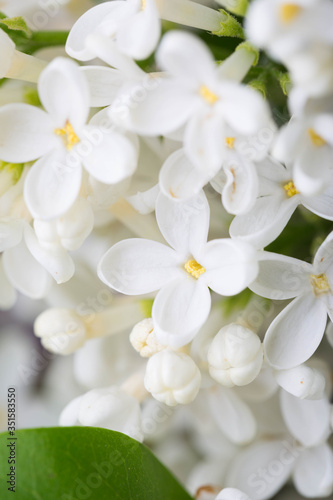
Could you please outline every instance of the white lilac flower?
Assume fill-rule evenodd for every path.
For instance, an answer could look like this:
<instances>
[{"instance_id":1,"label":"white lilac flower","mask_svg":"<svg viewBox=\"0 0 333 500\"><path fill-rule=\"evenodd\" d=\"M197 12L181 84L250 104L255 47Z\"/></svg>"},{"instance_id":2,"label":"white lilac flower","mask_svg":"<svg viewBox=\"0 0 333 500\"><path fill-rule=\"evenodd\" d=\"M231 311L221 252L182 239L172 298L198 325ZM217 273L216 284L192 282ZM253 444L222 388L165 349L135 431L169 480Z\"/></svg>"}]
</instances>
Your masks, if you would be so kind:
<instances>
[{"instance_id":1,"label":"white lilac flower","mask_svg":"<svg viewBox=\"0 0 333 500\"><path fill-rule=\"evenodd\" d=\"M201 384L201 374L199 369L190 356L182 352L177 352L170 349L165 349L160 352L153 355L149 360L147 364L144 382L146 390L151 393L154 398L170 406L174 406L178 404L189 404L196 398Z\"/></svg>"},{"instance_id":2,"label":"white lilac flower","mask_svg":"<svg viewBox=\"0 0 333 500\"><path fill-rule=\"evenodd\" d=\"M209 315L211 300L209 288L222 295L233 295L238 293L254 280L257 274L257 258L255 249L245 242L228 239L218 239L207 242L209 222L209 208L206 196L202 193L185 203L175 203L160 193L156 205L156 217L161 232L170 247L163 244L145 239L127 239L116 244L106 253L99 264L98 273L101 280L119 292L129 295L138 295L160 290L154 301L152 315L157 340L162 344L178 347L192 340Z\"/></svg>"},{"instance_id":3,"label":"white lilac flower","mask_svg":"<svg viewBox=\"0 0 333 500\"><path fill-rule=\"evenodd\" d=\"M191 34L175 31L171 31L164 36L156 56L159 67L167 72L166 76L160 78L158 84L146 92L144 97L133 105L119 107L115 105L111 105L110 112L114 119L129 129L148 136L167 135L182 130L178 137L184 136L184 150L190 161L201 171L203 176L210 177L214 176L222 166L225 153L228 148L228 138L232 129L232 137L240 135L255 135L259 130L270 126L270 113L267 104L258 92L239 83L248 71L256 58L256 52L248 48L239 49L233 56L218 67L211 53L204 43ZM122 91L126 94L126 88Z\"/></svg>"},{"instance_id":4,"label":"white lilac flower","mask_svg":"<svg viewBox=\"0 0 333 500\"><path fill-rule=\"evenodd\" d=\"M289 123L282 127L278 134L272 150L272 155L280 161L286 164L292 165L293 171L293 179L298 190L305 196L313 196L318 194L326 188L330 180L330 172L332 164L333 154L333 115L329 112L316 113L292 118Z\"/></svg>"},{"instance_id":5,"label":"white lilac flower","mask_svg":"<svg viewBox=\"0 0 333 500\"><path fill-rule=\"evenodd\" d=\"M295 367L308 360L318 347L324 334L327 320L327 313L332 318L333 310L332 278L333 262L333 231L328 236L317 251L312 264L293 258L268 252L263 252L259 256L259 273L256 281L249 286L257 294L274 300L279 300L295 298L273 321L267 330L264 341L264 347L266 359L276 369L287 369Z\"/></svg>"},{"instance_id":6,"label":"white lilac flower","mask_svg":"<svg viewBox=\"0 0 333 500\"><path fill-rule=\"evenodd\" d=\"M274 375L275 379L282 388L294 396L303 399L322 399L324 395L325 383L326 383L325 378L320 371L304 364L285 370L275 370Z\"/></svg>"},{"instance_id":7,"label":"white lilac flower","mask_svg":"<svg viewBox=\"0 0 333 500\"><path fill-rule=\"evenodd\" d=\"M219 31L226 16L217 11L187 0L129 0L125 1L109 1L91 8L81 16L71 29L66 46L67 53L72 57L84 61L91 60L98 55L89 41L90 37L96 34L104 36L105 42L110 39L118 51L134 59L138 60L147 58L155 50L161 35L161 24L160 17L167 20L200 28L210 31Z\"/></svg>"},{"instance_id":8,"label":"white lilac flower","mask_svg":"<svg viewBox=\"0 0 333 500\"><path fill-rule=\"evenodd\" d=\"M259 47L266 49L270 52L273 57L287 64L289 56L294 54L304 49L309 49L313 43L322 42L332 45L333 39L330 21L333 14L333 8L332 3L328 0L297 0L290 2L284 0L255 0L249 7L246 17L246 32L249 40Z\"/></svg>"},{"instance_id":9,"label":"white lilac flower","mask_svg":"<svg viewBox=\"0 0 333 500\"><path fill-rule=\"evenodd\" d=\"M101 121L96 115L87 126L86 122L89 112L89 94L88 87L83 75L74 62L61 58L57 58L51 62L41 75L38 85L39 96L46 111L26 104L10 104L0 109L1 140L0 157L5 161L17 163L39 159L31 168L25 181L24 192L26 203L33 217L46 220L56 218L65 213L73 205L80 191L82 178L81 162L90 174L106 184L114 184L131 175L136 168L137 154L137 146L132 140L114 130L109 121L105 124L104 114Z\"/></svg>"},{"instance_id":10,"label":"white lilac flower","mask_svg":"<svg viewBox=\"0 0 333 500\"><path fill-rule=\"evenodd\" d=\"M283 166L271 157L257 165L259 180L259 194L253 208L243 215L236 215L230 226L230 236L241 238L251 243L258 248L263 248L276 239L285 227L296 208L301 204L314 213L326 219L333 220L333 172L329 170L329 180L324 190L316 196L307 196L302 194L294 180L294 173L290 165ZM314 164L314 170L318 168L318 164Z\"/></svg>"}]
</instances>

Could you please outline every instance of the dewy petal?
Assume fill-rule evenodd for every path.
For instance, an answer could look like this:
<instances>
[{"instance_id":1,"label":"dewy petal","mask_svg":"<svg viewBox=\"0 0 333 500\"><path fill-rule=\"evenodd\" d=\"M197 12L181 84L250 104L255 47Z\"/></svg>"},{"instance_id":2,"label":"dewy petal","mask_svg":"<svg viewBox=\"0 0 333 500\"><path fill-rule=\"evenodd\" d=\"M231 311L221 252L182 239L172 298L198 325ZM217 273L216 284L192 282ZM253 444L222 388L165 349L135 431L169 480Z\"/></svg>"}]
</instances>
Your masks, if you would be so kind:
<instances>
[{"instance_id":1,"label":"dewy petal","mask_svg":"<svg viewBox=\"0 0 333 500\"><path fill-rule=\"evenodd\" d=\"M162 288L157 295L154 302L152 312L152 316L154 324L154 331L158 340L162 344L169 345L174 348L178 348L190 342L207 319L210 311L211 303L210 292L205 284L189 275L186 275L184 270L180 270L184 273L179 279L173 281Z\"/></svg>"},{"instance_id":2,"label":"dewy petal","mask_svg":"<svg viewBox=\"0 0 333 500\"><path fill-rule=\"evenodd\" d=\"M134 59L140 60L148 58L156 48L161 34L161 24L158 11L154 0L146 0L145 8L140 10L135 14L124 20L120 25L117 32L117 44L121 52L126 54ZM148 32L150 36L146 36ZM138 1L139 5L141 0Z\"/></svg>"},{"instance_id":3,"label":"dewy petal","mask_svg":"<svg viewBox=\"0 0 333 500\"><path fill-rule=\"evenodd\" d=\"M73 276L75 269L74 263L67 251L62 248L57 249L53 251L49 251L42 247L38 241L34 231L31 226L26 225L24 235L26 244L33 257L50 273L58 284L66 282Z\"/></svg>"},{"instance_id":4,"label":"dewy petal","mask_svg":"<svg viewBox=\"0 0 333 500\"><path fill-rule=\"evenodd\" d=\"M237 215L249 212L255 203L258 193L259 186L258 183L258 176L254 165L251 161L247 160L245 156L233 152L229 152L223 168L227 178L227 180L222 192L222 202L227 212Z\"/></svg>"},{"instance_id":5,"label":"dewy petal","mask_svg":"<svg viewBox=\"0 0 333 500\"><path fill-rule=\"evenodd\" d=\"M221 115L210 110L202 106L202 110L198 111L190 120L185 129L184 140L184 145L185 151L188 157L203 174L213 177L221 167L225 156L226 147L223 140L224 126L224 121Z\"/></svg>"},{"instance_id":6,"label":"dewy petal","mask_svg":"<svg viewBox=\"0 0 333 500\"><path fill-rule=\"evenodd\" d=\"M90 96L88 84L78 65L69 59L58 57L51 62L41 74L38 83L39 96L44 107L56 123L58 128L63 128L68 121L77 134L88 119L90 101L89 100Z\"/></svg>"},{"instance_id":7,"label":"dewy petal","mask_svg":"<svg viewBox=\"0 0 333 500\"><path fill-rule=\"evenodd\" d=\"M209 242L205 247L197 260L207 270L202 275L202 280L214 291L219 294L227 296L234 295L241 292L256 278L258 271L258 262L256 250L249 244L240 240L224 239L217 239Z\"/></svg>"},{"instance_id":8,"label":"dewy petal","mask_svg":"<svg viewBox=\"0 0 333 500\"><path fill-rule=\"evenodd\" d=\"M280 401L282 414L288 429L295 439L300 442L303 446L308 447L316 446L325 440L329 436L330 430L330 406L329 401L325 398L318 400L299 399L285 391L281 391L280 396Z\"/></svg>"},{"instance_id":9,"label":"dewy petal","mask_svg":"<svg viewBox=\"0 0 333 500\"><path fill-rule=\"evenodd\" d=\"M0 157L2 161L17 163L32 161L42 156L58 146L58 139L54 133L54 123L47 113L36 107L21 103L17 104L9 104L0 108Z\"/></svg>"},{"instance_id":10,"label":"dewy petal","mask_svg":"<svg viewBox=\"0 0 333 500\"><path fill-rule=\"evenodd\" d=\"M208 393L208 398L210 410L215 421L224 434L235 444L242 445L252 441L256 434L257 428L255 419L250 409L246 403L240 399L234 391L222 387L216 386Z\"/></svg>"},{"instance_id":11,"label":"dewy petal","mask_svg":"<svg viewBox=\"0 0 333 500\"><path fill-rule=\"evenodd\" d=\"M80 164L73 164L73 166L66 163L67 156L65 150L54 150L48 155L46 155L35 163L31 168L26 178L24 188L24 198L29 210L34 218L45 220L56 218L62 215L72 206L78 195L81 185L82 172Z\"/></svg>"},{"instance_id":12,"label":"dewy petal","mask_svg":"<svg viewBox=\"0 0 333 500\"><path fill-rule=\"evenodd\" d=\"M163 38L157 53L157 60L159 67L170 73L187 81L190 86L192 86L214 78L215 68L215 62L211 53L205 44L197 37L191 34L180 31L169 31Z\"/></svg>"},{"instance_id":13,"label":"dewy petal","mask_svg":"<svg viewBox=\"0 0 333 500\"><path fill-rule=\"evenodd\" d=\"M194 257L200 253L200 250L207 241L210 211L207 198L202 190L199 194L184 202L176 202L167 197L162 193L159 194L156 203L156 218L161 232L166 241L180 254L185 257L192 255Z\"/></svg>"},{"instance_id":14,"label":"dewy petal","mask_svg":"<svg viewBox=\"0 0 333 500\"><path fill-rule=\"evenodd\" d=\"M263 248L276 239L285 227L299 202L299 196L294 196L287 200L282 200L279 193L276 195L270 195L259 197L256 201L254 207L247 213L243 215L237 215L231 223L229 230L231 237L236 237L244 239L259 249Z\"/></svg>"},{"instance_id":15,"label":"dewy petal","mask_svg":"<svg viewBox=\"0 0 333 500\"><path fill-rule=\"evenodd\" d=\"M80 69L83 73L88 83L90 94L90 107L102 107L110 105L117 95L121 87L125 81L125 77L119 70L102 66L82 66Z\"/></svg>"},{"instance_id":16,"label":"dewy petal","mask_svg":"<svg viewBox=\"0 0 333 500\"><path fill-rule=\"evenodd\" d=\"M17 297L16 291L12 285L9 281L4 270L2 258L0 256L0 310L6 310L11 308L15 304Z\"/></svg>"},{"instance_id":17,"label":"dewy petal","mask_svg":"<svg viewBox=\"0 0 333 500\"><path fill-rule=\"evenodd\" d=\"M67 39L66 46L66 52L72 57L81 61L87 61L96 57L95 52L89 49L86 44L86 40L88 36L98 30L101 25L109 15L115 16L124 6L124 1L108 1L108 2L95 6L84 13L73 26Z\"/></svg>"},{"instance_id":18,"label":"dewy petal","mask_svg":"<svg viewBox=\"0 0 333 500\"><path fill-rule=\"evenodd\" d=\"M171 154L165 162L160 170L159 181L160 188L164 195L172 199L173 199L174 204L177 200L184 201L198 194L199 192L210 179L200 171L195 168L185 154L183 149L180 149Z\"/></svg>"},{"instance_id":19,"label":"dewy petal","mask_svg":"<svg viewBox=\"0 0 333 500\"><path fill-rule=\"evenodd\" d=\"M298 259L274 253L261 251L258 255L259 257L259 273L257 279L250 287L253 292L264 297L275 300L280 300L289 299L297 296L306 291L311 289L309 275L314 271L311 265Z\"/></svg>"},{"instance_id":20,"label":"dewy petal","mask_svg":"<svg viewBox=\"0 0 333 500\"><path fill-rule=\"evenodd\" d=\"M287 369L292 368L303 363L309 359L318 347L324 334L327 320L327 308L324 302L314 296L312 291L300 296L290 303L273 321L267 331L264 341L264 348L267 361L275 368L280 369Z\"/></svg>"},{"instance_id":21,"label":"dewy petal","mask_svg":"<svg viewBox=\"0 0 333 500\"><path fill-rule=\"evenodd\" d=\"M20 244L13 248L6 250L3 254L3 262L4 270L11 284L20 292L33 299L39 299L45 297L52 283L52 279L48 272L35 259L31 254L26 245L23 239Z\"/></svg>"},{"instance_id":22,"label":"dewy petal","mask_svg":"<svg viewBox=\"0 0 333 500\"><path fill-rule=\"evenodd\" d=\"M180 128L186 121L191 114L195 103L195 97L185 89L179 85L179 83L164 77L157 80L144 79L135 85L127 87L111 106L110 111L115 120L126 128L142 135L154 136L167 134Z\"/></svg>"},{"instance_id":23,"label":"dewy petal","mask_svg":"<svg viewBox=\"0 0 333 500\"><path fill-rule=\"evenodd\" d=\"M269 439L268 441L261 440L240 451L232 462L226 478L226 484L233 487L238 488L246 494L253 500L267 500L273 497L282 487L286 483L295 464L295 459L290 451L291 444L287 447L285 442L278 440ZM265 480L262 473L267 471L267 466L272 466L268 468L269 481Z\"/></svg>"},{"instance_id":24,"label":"dewy petal","mask_svg":"<svg viewBox=\"0 0 333 500\"><path fill-rule=\"evenodd\" d=\"M305 449L297 461L293 476L294 485L298 492L304 497L317 499L323 497L329 497L333 491L333 454L332 450L328 444L325 443L310 449Z\"/></svg>"},{"instance_id":25,"label":"dewy petal","mask_svg":"<svg viewBox=\"0 0 333 500\"><path fill-rule=\"evenodd\" d=\"M126 136L114 131L103 131L98 127L90 125L85 127L82 137L82 141L87 140L87 154L82 155L82 162L87 171L94 177L101 182L107 184L115 184L132 175L136 169L138 158L138 152L136 147ZM94 136L97 141L93 140Z\"/></svg>"},{"instance_id":26,"label":"dewy petal","mask_svg":"<svg viewBox=\"0 0 333 500\"><path fill-rule=\"evenodd\" d=\"M109 249L100 261L98 268L98 276L105 283L112 288L122 293L130 295L138 295L148 293L157 290L171 281L182 275L181 262L176 252L165 245L157 242L144 239L135 238L121 241Z\"/></svg>"}]
</instances>

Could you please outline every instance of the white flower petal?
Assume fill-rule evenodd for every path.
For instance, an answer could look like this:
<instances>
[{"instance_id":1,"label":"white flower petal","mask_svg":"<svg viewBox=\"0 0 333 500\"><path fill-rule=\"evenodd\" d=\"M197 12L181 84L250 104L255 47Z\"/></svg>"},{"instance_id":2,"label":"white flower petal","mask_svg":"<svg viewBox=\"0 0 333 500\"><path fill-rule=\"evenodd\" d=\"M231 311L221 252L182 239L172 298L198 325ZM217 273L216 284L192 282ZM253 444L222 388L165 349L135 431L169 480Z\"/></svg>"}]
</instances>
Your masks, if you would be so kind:
<instances>
[{"instance_id":1,"label":"white flower petal","mask_svg":"<svg viewBox=\"0 0 333 500\"><path fill-rule=\"evenodd\" d=\"M295 487L300 494L308 498L316 498L327 497L331 495L333 491L333 452L329 445L326 443L311 449L306 449L302 454L298 460L294 471L293 478Z\"/></svg>"},{"instance_id":2,"label":"white flower petal","mask_svg":"<svg viewBox=\"0 0 333 500\"><path fill-rule=\"evenodd\" d=\"M187 90L182 88L177 82L163 78L154 81L144 80L141 83L125 89L116 101L111 105L110 112L116 122L121 124L126 128L143 135L154 136L167 134L180 128L186 121L193 111L193 104L196 100Z\"/></svg>"},{"instance_id":3,"label":"white flower petal","mask_svg":"<svg viewBox=\"0 0 333 500\"><path fill-rule=\"evenodd\" d=\"M227 212L237 215L246 213L250 211L255 203L258 193L259 186L257 173L254 164L242 155L232 152L228 152L226 163L222 166L227 178L227 180L222 192L222 202Z\"/></svg>"},{"instance_id":4,"label":"white flower petal","mask_svg":"<svg viewBox=\"0 0 333 500\"><path fill-rule=\"evenodd\" d=\"M18 219L0 219L0 253L7 249L15 246L20 243L22 238L23 230L24 225L22 220Z\"/></svg>"},{"instance_id":5,"label":"white flower petal","mask_svg":"<svg viewBox=\"0 0 333 500\"><path fill-rule=\"evenodd\" d=\"M54 123L47 113L36 107L19 103L21 104L9 104L0 108L0 157L2 161L17 163L32 161L42 156L58 146L58 139L54 133Z\"/></svg>"},{"instance_id":6,"label":"white flower petal","mask_svg":"<svg viewBox=\"0 0 333 500\"><path fill-rule=\"evenodd\" d=\"M98 30L100 26L110 14L116 17L125 2L120 1L114 1L112 2L108 2L95 6L84 13L73 26L67 39L66 46L66 50L70 57L83 61L87 61L96 57L95 53L87 47L86 40L88 35Z\"/></svg>"},{"instance_id":7,"label":"white flower petal","mask_svg":"<svg viewBox=\"0 0 333 500\"><path fill-rule=\"evenodd\" d=\"M24 188L24 198L29 210L33 217L44 220L56 218L62 215L70 208L77 198L81 185L82 172L80 165L69 166L66 162L66 155L64 151L55 151L43 157L34 164L28 173Z\"/></svg>"},{"instance_id":8,"label":"white flower petal","mask_svg":"<svg viewBox=\"0 0 333 500\"><path fill-rule=\"evenodd\" d=\"M256 433L257 428L255 419L249 407L237 396L233 390L227 389L220 387L214 387L214 389L209 392L208 398L210 410L215 421L222 431L233 443L241 445L252 441Z\"/></svg>"},{"instance_id":9,"label":"white flower petal","mask_svg":"<svg viewBox=\"0 0 333 500\"><path fill-rule=\"evenodd\" d=\"M100 182L107 184L115 184L132 175L136 169L138 158L138 152L136 146L131 142L129 138L115 131L105 132L97 127L91 125L85 127L83 136L87 138L87 149L88 153L83 156L82 162L87 171ZM93 142L88 138L94 136L95 133L98 138L97 144Z\"/></svg>"},{"instance_id":10,"label":"white flower petal","mask_svg":"<svg viewBox=\"0 0 333 500\"><path fill-rule=\"evenodd\" d=\"M231 237L236 237L244 239L259 249L263 248L273 241L279 236L291 217L299 202L299 196L294 196L287 200L282 201L279 193L276 195L270 195L259 197L256 201L254 207L247 213L243 215L237 215L231 223L229 230Z\"/></svg>"},{"instance_id":11,"label":"white flower petal","mask_svg":"<svg viewBox=\"0 0 333 500\"><path fill-rule=\"evenodd\" d=\"M203 250L198 261L207 271L201 275L203 281L213 290L217 293L228 296L238 294L247 287L256 278L258 271L257 253L253 247L247 243L239 240L223 239L217 239L209 242Z\"/></svg>"},{"instance_id":12,"label":"white flower petal","mask_svg":"<svg viewBox=\"0 0 333 500\"><path fill-rule=\"evenodd\" d=\"M163 38L157 53L157 60L160 67L174 75L182 78L193 84L199 83L214 78L215 63L212 54L203 42L197 37L191 34L179 31L169 31Z\"/></svg>"},{"instance_id":13,"label":"white flower petal","mask_svg":"<svg viewBox=\"0 0 333 500\"><path fill-rule=\"evenodd\" d=\"M314 400L300 399L292 395L285 391L281 391L280 396L281 410L286 424L292 436L304 446L309 447L318 445L327 438L330 432L330 406L328 400L324 398L320 400Z\"/></svg>"},{"instance_id":14,"label":"white flower petal","mask_svg":"<svg viewBox=\"0 0 333 500\"><path fill-rule=\"evenodd\" d=\"M188 157L203 174L213 177L221 167L225 154L226 146L223 140L224 125L224 121L221 115L203 107L203 109L194 114L186 127L184 137L184 145L185 151Z\"/></svg>"},{"instance_id":15,"label":"white flower petal","mask_svg":"<svg viewBox=\"0 0 333 500\"><path fill-rule=\"evenodd\" d=\"M209 180L209 176L205 175L200 171L196 169L181 149L171 154L161 168L159 178L159 183L161 190L165 196L174 199L174 203L178 200L186 200L198 194L203 187Z\"/></svg>"},{"instance_id":16,"label":"white flower petal","mask_svg":"<svg viewBox=\"0 0 333 500\"><path fill-rule=\"evenodd\" d=\"M251 500L250 498L241 491L237 489L233 488L224 488L218 495L215 500Z\"/></svg>"},{"instance_id":17,"label":"white flower petal","mask_svg":"<svg viewBox=\"0 0 333 500\"><path fill-rule=\"evenodd\" d=\"M176 252L165 245L157 242L144 239L127 239L116 244L106 252L99 264L98 271L98 275L101 280L109 286L122 293L130 295L138 295L148 293L157 290L171 281L182 275L181 263Z\"/></svg>"},{"instance_id":18,"label":"white flower petal","mask_svg":"<svg viewBox=\"0 0 333 500\"><path fill-rule=\"evenodd\" d=\"M324 396L325 382L325 377L316 369L303 364L287 370L276 370L274 373L275 379L282 388L291 394L301 399L320 399Z\"/></svg>"},{"instance_id":19,"label":"white flower petal","mask_svg":"<svg viewBox=\"0 0 333 500\"><path fill-rule=\"evenodd\" d=\"M157 340L162 344L169 345L174 348L178 348L186 344L192 340L197 332L204 323L209 315L211 304L211 300L210 293L206 285L199 280L185 274L185 270L181 270L184 274L178 280L174 280L160 290L155 299L152 310L152 316Z\"/></svg>"},{"instance_id":20,"label":"white flower petal","mask_svg":"<svg viewBox=\"0 0 333 500\"><path fill-rule=\"evenodd\" d=\"M12 285L9 281L7 277L3 265L3 261L0 257L0 310L6 310L11 308L15 304L17 297L16 291Z\"/></svg>"},{"instance_id":21,"label":"white flower petal","mask_svg":"<svg viewBox=\"0 0 333 500\"><path fill-rule=\"evenodd\" d=\"M194 257L199 253L202 247L207 241L210 211L207 198L202 190L199 194L186 201L176 203L160 192L156 202L156 218L161 232L168 244L185 257L192 253Z\"/></svg>"},{"instance_id":22,"label":"white flower petal","mask_svg":"<svg viewBox=\"0 0 333 500\"><path fill-rule=\"evenodd\" d=\"M267 441L258 441L238 453L236 457L232 462L226 480L226 484L238 488L249 496L253 500L267 500L273 497L282 487L286 483L295 464L295 452L290 451L292 444L285 441L269 440Z\"/></svg>"},{"instance_id":23,"label":"white flower petal","mask_svg":"<svg viewBox=\"0 0 333 500\"><path fill-rule=\"evenodd\" d=\"M102 107L110 105L117 95L122 85L124 84L125 78L123 74L119 70L102 66L84 66L79 69L84 75L87 81L90 93L90 106L95 107Z\"/></svg>"},{"instance_id":24,"label":"white flower petal","mask_svg":"<svg viewBox=\"0 0 333 500\"><path fill-rule=\"evenodd\" d=\"M321 217L329 220L333 220L333 173L330 171L330 180L328 184L328 188L321 193L317 196L307 197L303 197L302 202L304 206L314 213Z\"/></svg>"},{"instance_id":25,"label":"white flower petal","mask_svg":"<svg viewBox=\"0 0 333 500\"><path fill-rule=\"evenodd\" d=\"M58 248L53 251L48 251L40 245L34 232L30 226L26 226L24 235L26 244L33 257L50 273L58 284L66 282L73 276L75 269L74 263L67 251L62 248Z\"/></svg>"},{"instance_id":26,"label":"white flower petal","mask_svg":"<svg viewBox=\"0 0 333 500\"><path fill-rule=\"evenodd\" d=\"M264 348L267 361L275 368L280 369L287 369L292 368L303 363L309 359L318 347L324 334L327 320L327 309L325 303L314 296L313 292L310 292L300 296L290 303L275 319L271 324L266 333L264 341Z\"/></svg>"},{"instance_id":27,"label":"white flower petal","mask_svg":"<svg viewBox=\"0 0 333 500\"><path fill-rule=\"evenodd\" d=\"M11 68L15 51L15 44L7 34L0 28L0 44L1 48L0 55L0 78L4 78L10 69Z\"/></svg>"},{"instance_id":28,"label":"white flower petal","mask_svg":"<svg viewBox=\"0 0 333 500\"><path fill-rule=\"evenodd\" d=\"M159 40L161 32L161 24L157 7L154 0L146 0L145 8L140 10L134 15L124 20L119 27L117 33L117 45L121 51L134 59L140 60L145 59L155 50ZM148 32L150 36L146 36Z\"/></svg>"},{"instance_id":29,"label":"white flower petal","mask_svg":"<svg viewBox=\"0 0 333 500\"><path fill-rule=\"evenodd\" d=\"M323 146L319 148L314 146L315 147L304 147L304 148L297 158L294 165L294 182L301 194L305 196L313 196L317 195L325 189L330 180L330 167L332 159L332 154L331 149L327 146Z\"/></svg>"},{"instance_id":30,"label":"white flower petal","mask_svg":"<svg viewBox=\"0 0 333 500\"><path fill-rule=\"evenodd\" d=\"M333 261L333 230L326 238L323 242L318 249L314 258L313 266L314 268L315 274L319 274L324 273L328 271L328 274L331 274L331 268Z\"/></svg>"},{"instance_id":31,"label":"white flower petal","mask_svg":"<svg viewBox=\"0 0 333 500\"><path fill-rule=\"evenodd\" d=\"M63 128L68 120L76 133L78 133L87 120L89 112L89 97L90 97L88 84L78 65L69 59L58 57L51 62L41 74L38 83L39 96L44 107L56 123L58 128Z\"/></svg>"},{"instance_id":32,"label":"white flower petal","mask_svg":"<svg viewBox=\"0 0 333 500\"><path fill-rule=\"evenodd\" d=\"M31 254L26 245L24 239L20 244L13 248L6 250L3 254L3 262L4 270L10 282L18 291L31 298L36 299L43 298L49 290L52 283L52 279L48 272L35 259Z\"/></svg>"},{"instance_id":33,"label":"white flower petal","mask_svg":"<svg viewBox=\"0 0 333 500\"><path fill-rule=\"evenodd\" d=\"M258 254L259 258L259 273L255 282L249 287L257 294L270 299L279 300L289 299L297 296L301 294L305 291L311 289L309 276L313 271L312 265L297 259L282 255L263 251Z\"/></svg>"}]
</instances>

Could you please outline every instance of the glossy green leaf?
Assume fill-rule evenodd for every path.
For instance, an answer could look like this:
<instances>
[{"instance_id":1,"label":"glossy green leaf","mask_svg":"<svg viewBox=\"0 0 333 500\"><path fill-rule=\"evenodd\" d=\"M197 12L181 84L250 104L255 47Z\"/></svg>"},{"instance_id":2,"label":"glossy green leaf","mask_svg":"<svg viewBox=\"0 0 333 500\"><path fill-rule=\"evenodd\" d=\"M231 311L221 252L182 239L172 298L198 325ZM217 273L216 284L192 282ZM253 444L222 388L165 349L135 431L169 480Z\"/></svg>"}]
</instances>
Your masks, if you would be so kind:
<instances>
[{"instance_id":1,"label":"glossy green leaf","mask_svg":"<svg viewBox=\"0 0 333 500\"><path fill-rule=\"evenodd\" d=\"M147 447L123 434L105 429L88 427L62 427L56 428L32 429L15 431L15 440L6 433L0 434L0 499L31 500L192 500L189 495L165 467L158 461ZM15 493L8 491L10 466L15 466ZM9 465L8 460L10 454L10 442L15 455L15 465Z\"/></svg>"}]
</instances>

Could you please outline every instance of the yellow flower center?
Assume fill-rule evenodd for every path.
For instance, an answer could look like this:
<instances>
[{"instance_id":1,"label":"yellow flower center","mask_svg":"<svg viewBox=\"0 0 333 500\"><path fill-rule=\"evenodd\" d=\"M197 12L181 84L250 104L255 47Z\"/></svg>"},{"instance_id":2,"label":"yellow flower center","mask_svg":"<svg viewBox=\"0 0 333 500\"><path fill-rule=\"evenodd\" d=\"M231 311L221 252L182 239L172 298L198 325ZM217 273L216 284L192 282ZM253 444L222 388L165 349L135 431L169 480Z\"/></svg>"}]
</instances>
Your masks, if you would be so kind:
<instances>
[{"instance_id":1,"label":"yellow flower center","mask_svg":"<svg viewBox=\"0 0 333 500\"><path fill-rule=\"evenodd\" d=\"M186 262L184 266L185 270L192 276L197 279L199 278L199 276L205 272L206 272L206 269L197 262L196 260L192 259Z\"/></svg>"},{"instance_id":2,"label":"yellow flower center","mask_svg":"<svg viewBox=\"0 0 333 500\"><path fill-rule=\"evenodd\" d=\"M210 90L207 86L203 85L202 85L199 90L199 92L200 96L209 104L212 105L220 98Z\"/></svg>"},{"instance_id":3,"label":"yellow flower center","mask_svg":"<svg viewBox=\"0 0 333 500\"><path fill-rule=\"evenodd\" d=\"M291 198L292 197L298 194L299 194L299 192L296 188L293 182L294 181L289 181L287 184L283 185L283 188L286 192L287 196Z\"/></svg>"},{"instance_id":4,"label":"yellow flower center","mask_svg":"<svg viewBox=\"0 0 333 500\"><path fill-rule=\"evenodd\" d=\"M308 132L312 142L316 147L321 147L325 145L326 143L326 141L311 128L307 130L309 131Z\"/></svg>"},{"instance_id":5,"label":"yellow flower center","mask_svg":"<svg viewBox=\"0 0 333 500\"><path fill-rule=\"evenodd\" d=\"M141 11L144 11L146 7L146 0L141 0Z\"/></svg>"},{"instance_id":6,"label":"yellow flower center","mask_svg":"<svg viewBox=\"0 0 333 500\"><path fill-rule=\"evenodd\" d=\"M59 128L54 130L54 133L62 138L65 148L69 151L71 151L75 144L79 143L80 141L73 128L67 119L65 126L63 127L65 128Z\"/></svg>"},{"instance_id":7,"label":"yellow flower center","mask_svg":"<svg viewBox=\"0 0 333 500\"><path fill-rule=\"evenodd\" d=\"M330 287L328 280L325 274L320 274L318 275L312 275L311 274L310 279L314 294L317 296L328 292L331 290Z\"/></svg>"},{"instance_id":8,"label":"yellow flower center","mask_svg":"<svg viewBox=\"0 0 333 500\"><path fill-rule=\"evenodd\" d=\"M285 24L289 23L295 19L300 13L302 9L299 5L290 3L292 4L283 4L280 8L279 14L281 21Z\"/></svg>"},{"instance_id":9,"label":"yellow flower center","mask_svg":"<svg viewBox=\"0 0 333 500\"><path fill-rule=\"evenodd\" d=\"M234 148L235 137L226 137L226 139L225 139L227 147L231 149L235 149Z\"/></svg>"}]
</instances>

